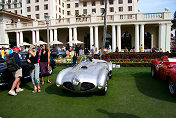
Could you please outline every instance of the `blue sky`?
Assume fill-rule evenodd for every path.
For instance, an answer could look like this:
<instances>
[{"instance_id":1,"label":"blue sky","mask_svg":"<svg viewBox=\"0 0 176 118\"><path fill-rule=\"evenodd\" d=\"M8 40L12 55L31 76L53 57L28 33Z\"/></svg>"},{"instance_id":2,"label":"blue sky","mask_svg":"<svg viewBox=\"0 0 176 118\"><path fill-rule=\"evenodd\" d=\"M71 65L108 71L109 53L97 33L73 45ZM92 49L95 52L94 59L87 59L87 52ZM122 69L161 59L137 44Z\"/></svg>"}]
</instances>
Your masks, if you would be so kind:
<instances>
[{"instance_id":1,"label":"blue sky","mask_svg":"<svg viewBox=\"0 0 176 118\"><path fill-rule=\"evenodd\" d=\"M144 13L159 12L164 12L165 7L166 8L169 8L171 12L171 17L173 20L173 15L176 10L176 0L139 0L138 5L138 10L139 8L141 12Z\"/></svg>"}]
</instances>

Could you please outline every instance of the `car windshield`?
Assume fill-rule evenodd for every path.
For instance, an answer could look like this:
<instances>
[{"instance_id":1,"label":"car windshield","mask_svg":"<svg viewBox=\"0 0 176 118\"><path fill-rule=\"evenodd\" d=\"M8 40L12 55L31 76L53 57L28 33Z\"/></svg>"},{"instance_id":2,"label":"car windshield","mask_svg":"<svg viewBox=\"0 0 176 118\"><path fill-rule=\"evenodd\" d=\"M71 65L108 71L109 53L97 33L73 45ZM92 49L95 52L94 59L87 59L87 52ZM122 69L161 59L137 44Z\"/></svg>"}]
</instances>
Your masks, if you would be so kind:
<instances>
[{"instance_id":1,"label":"car windshield","mask_svg":"<svg viewBox=\"0 0 176 118\"><path fill-rule=\"evenodd\" d=\"M81 60L81 62L87 62L91 61L90 58L86 57L82 57Z\"/></svg>"}]
</instances>

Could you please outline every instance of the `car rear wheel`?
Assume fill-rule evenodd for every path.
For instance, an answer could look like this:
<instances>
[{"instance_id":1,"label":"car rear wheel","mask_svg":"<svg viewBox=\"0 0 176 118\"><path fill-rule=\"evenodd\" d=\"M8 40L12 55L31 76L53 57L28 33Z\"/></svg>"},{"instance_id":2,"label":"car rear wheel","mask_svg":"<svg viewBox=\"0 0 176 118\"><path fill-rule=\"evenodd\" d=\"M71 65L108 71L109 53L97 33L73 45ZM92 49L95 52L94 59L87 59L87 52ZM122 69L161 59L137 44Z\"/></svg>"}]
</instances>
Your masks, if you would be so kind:
<instances>
[{"instance_id":1,"label":"car rear wheel","mask_svg":"<svg viewBox=\"0 0 176 118\"><path fill-rule=\"evenodd\" d=\"M53 69L50 65L48 71L49 75L51 75L53 73Z\"/></svg>"},{"instance_id":2,"label":"car rear wheel","mask_svg":"<svg viewBox=\"0 0 176 118\"><path fill-rule=\"evenodd\" d=\"M174 83L173 79L170 78L169 81L168 86L170 94L174 97L176 97L176 87Z\"/></svg>"},{"instance_id":3,"label":"car rear wheel","mask_svg":"<svg viewBox=\"0 0 176 118\"><path fill-rule=\"evenodd\" d=\"M113 78L112 77L112 71L110 71L109 74L109 79Z\"/></svg>"}]
</instances>

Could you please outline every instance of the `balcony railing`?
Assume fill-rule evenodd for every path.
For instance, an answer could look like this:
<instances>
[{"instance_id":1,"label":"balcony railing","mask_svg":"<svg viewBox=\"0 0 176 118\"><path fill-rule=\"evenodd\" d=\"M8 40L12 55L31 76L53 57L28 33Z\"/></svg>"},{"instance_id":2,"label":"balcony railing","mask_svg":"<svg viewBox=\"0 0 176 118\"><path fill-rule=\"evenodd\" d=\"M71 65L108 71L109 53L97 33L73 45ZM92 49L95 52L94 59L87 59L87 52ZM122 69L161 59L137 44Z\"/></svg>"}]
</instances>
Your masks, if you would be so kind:
<instances>
[{"instance_id":1,"label":"balcony railing","mask_svg":"<svg viewBox=\"0 0 176 118\"><path fill-rule=\"evenodd\" d=\"M132 21L134 22L141 21L145 21L149 22L161 20L171 20L170 17L170 12L165 12L161 13L145 13L127 14L121 14L107 15L107 23L118 22L124 23L128 21ZM50 26L54 26L57 25L61 26L64 25L68 25L72 24L74 25L78 24L95 23L102 23L103 25L104 20L104 16L85 16L83 17L74 17L58 19L51 19L50 22ZM45 21L35 21L31 22L19 22L15 24L6 24L6 29L8 30L18 28L16 29L21 28L40 27L45 27L46 25Z\"/></svg>"}]
</instances>

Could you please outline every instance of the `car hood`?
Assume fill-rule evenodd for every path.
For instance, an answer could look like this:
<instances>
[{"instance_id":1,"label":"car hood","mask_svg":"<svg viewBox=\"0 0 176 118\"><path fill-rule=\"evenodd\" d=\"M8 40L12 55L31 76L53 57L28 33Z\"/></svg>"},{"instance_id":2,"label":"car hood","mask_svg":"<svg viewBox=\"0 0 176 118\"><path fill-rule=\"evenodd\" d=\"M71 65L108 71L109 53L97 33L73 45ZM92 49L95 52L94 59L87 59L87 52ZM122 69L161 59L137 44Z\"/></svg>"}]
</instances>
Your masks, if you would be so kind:
<instances>
[{"instance_id":1,"label":"car hood","mask_svg":"<svg viewBox=\"0 0 176 118\"><path fill-rule=\"evenodd\" d=\"M6 72L7 66L6 65L0 65L0 73L4 72L5 70Z\"/></svg>"},{"instance_id":2,"label":"car hood","mask_svg":"<svg viewBox=\"0 0 176 118\"><path fill-rule=\"evenodd\" d=\"M74 67L68 72L67 73L63 78L63 80L62 78L63 82L70 81L68 82L73 82L71 81L75 78L81 82L86 82L97 83L97 79L99 74L101 71L101 70L105 68L105 63L97 63L99 64L92 62L85 62L83 63L78 65Z\"/></svg>"}]
</instances>

